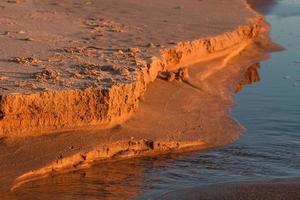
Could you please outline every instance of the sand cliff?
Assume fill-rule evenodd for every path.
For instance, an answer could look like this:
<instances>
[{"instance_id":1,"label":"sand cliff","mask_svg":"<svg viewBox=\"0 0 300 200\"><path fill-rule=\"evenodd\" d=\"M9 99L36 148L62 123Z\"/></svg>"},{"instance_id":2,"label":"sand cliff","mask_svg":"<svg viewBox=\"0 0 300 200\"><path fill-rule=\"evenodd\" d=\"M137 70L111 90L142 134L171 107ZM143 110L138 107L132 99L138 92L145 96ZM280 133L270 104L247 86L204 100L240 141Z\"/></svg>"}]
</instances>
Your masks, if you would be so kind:
<instances>
[{"instance_id":1,"label":"sand cliff","mask_svg":"<svg viewBox=\"0 0 300 200\"><path fill-rule=\"evenodd\" d=\"M0 169L7 173L0 176L1 183L7 183L3 190L14 189L27 182L43 177L90 166L95 161L110 159L118 159L188 149L200 149L225 144L237 137L243 129L229 116L236 84L240 83L247 67L267 57L269 41L265 34L268 28L262 17L249 8L244 1L235 0L230 3L222 0L200 1L137 1L131 0L121 1L80 1L75 3L45 0L41 1L26 0L13 2L3 3L0 24L6 31L0 37L2 43L1 56L0 139L2 153ZM164 99L172 97L176 99L176 104L165 105ZM197 63L202 63L189 69L189 75L185 74L186 68ZM161 79L171 79L176 81L165 86L165 81ZM11 17L11 11L19 14ZM219 133L210 137L212 132Z\"/></svg>"},{"instance_id":2,"label":"sand cliff","mask_svg":"<svg viewBox=\"0 0 300 200\"><path fill-rule=\"evenodd\" d=\"M133 18L140 9L150 13L148 2L141 3L128 1L137 10L123 11L133 16L118 13L112 13L115 3L110 1L96 2L91 4L97 8L108 10L104 13L85 6L86 12L79 10L77 3L61 3L54 1L43 1L37 2L28 0L14 3L7 3L3 9L2 20L2 26L8 29L1 37L5 50L2 54L1 74L2 76L0 104L0 136L15 136L38 135L49 132L75 129L92 125L105 128L121 123L137 110L139 100L143 95L149 83L155 80L159 72L166 71L174 71L200 61L214 53L225 50L257 35L261 25L258 17L244 8L238 12L244 16L244 21L235 19L243 17L233 14L221 16L223 21L219 22L212 17L223 7L236 10L244 4L239 1L233 2L231 6L222 1L210 2L202 2L192 1L188 3L183 1L167 2L163 3L157 2L153 9L170 10L170 16L153 13L149 16L160 17L160 20L171 21L179 18L182 22L175 24L166 22L165 28L149 19L137 20ZM210 8L212 13L202 19L199 13ZM68 24L67 30L57 28L62 25ZM140 41L134 42L132 36L141 37ZM110 19L113 14L119 17L118 21ZM193 24L189 27L180 27L186 23ZM15 16L9 16L12 11L19 14ZM23 52L14 50L19 45ZM198 40L202 35L211 37ZM214 26L214 28L201 28L201 26ZM254 18L253 22L245 20L250 17ZM66 13L63 8L74 10ZM116 4L123 7L124 2ZM54 26L48 29L47 24ZM197 10L191 6L200 7ZM84 14L88 11L93 14ZM37 9L28 11L33 7ZM165 30L161 33L160 28ZM184 12L188 9L189 13Z\"/></svg>"}]
</instances>

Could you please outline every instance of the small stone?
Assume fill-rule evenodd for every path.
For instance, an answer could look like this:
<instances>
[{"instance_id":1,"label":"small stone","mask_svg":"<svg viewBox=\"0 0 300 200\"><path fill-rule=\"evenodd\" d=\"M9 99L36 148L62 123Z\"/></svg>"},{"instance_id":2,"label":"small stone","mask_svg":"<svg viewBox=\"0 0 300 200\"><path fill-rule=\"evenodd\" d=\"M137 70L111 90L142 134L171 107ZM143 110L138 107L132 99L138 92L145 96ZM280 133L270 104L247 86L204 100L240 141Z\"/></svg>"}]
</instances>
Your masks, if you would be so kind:
<instances>
[{"instance_id":1,"label":"small stone","mask_svg":"<svg viewBox=\"0 0 300 200\"><path fill-rule=\"evenodd\" d=\"M35 73L34 77L40 82L46 82L48 80L55 80L59 79L59 75L61 75L56 70L50 69L44 69L43 71Z\"/></svg>"}]
</instances>

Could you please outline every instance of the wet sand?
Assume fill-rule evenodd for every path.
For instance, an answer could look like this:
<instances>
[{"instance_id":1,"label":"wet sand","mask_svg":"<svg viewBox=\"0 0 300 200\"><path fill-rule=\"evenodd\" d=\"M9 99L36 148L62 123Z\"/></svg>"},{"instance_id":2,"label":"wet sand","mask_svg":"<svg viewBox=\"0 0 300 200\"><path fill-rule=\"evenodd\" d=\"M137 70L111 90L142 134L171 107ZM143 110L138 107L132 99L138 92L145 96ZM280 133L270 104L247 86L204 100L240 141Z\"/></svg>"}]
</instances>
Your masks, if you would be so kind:
<instances>
[{"instance_id":1,"label":"wet sand","mask_svg":"<svg viewBox=\"0 0 300 200\"><path fill-rule=\"evenodd\" d=\"M277 180L270 181L250 182L228 183L225 184L211 185L194 188L192 188L165 194L156 199L167 200L175 200L179 199L186 200L184 199L193 200L298 200L300 196L300 179L286 179L282 180Z\"/></svg>"}]
</instances>

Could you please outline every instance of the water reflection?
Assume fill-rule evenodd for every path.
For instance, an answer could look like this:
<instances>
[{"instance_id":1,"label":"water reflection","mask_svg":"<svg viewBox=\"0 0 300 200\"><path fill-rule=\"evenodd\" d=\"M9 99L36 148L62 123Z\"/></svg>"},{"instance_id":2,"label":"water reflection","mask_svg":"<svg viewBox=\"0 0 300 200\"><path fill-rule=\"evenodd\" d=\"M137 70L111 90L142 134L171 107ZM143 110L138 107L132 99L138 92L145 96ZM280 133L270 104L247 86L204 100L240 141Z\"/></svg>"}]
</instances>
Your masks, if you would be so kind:
<instances>
[{"instance_id":1,"label":"water reflection","mask_svg":"<svg viewBox=\"0 0 300 200\"><path fill-rule=\"evenodd\" d=\"M21 196L26 199L35 199L52 200L55 193L55 200L76 199L94 200L97 199L128 199L137 196L140 192L139 187L142 183L142 175L145 169L142 160L137 160L133 159L133 160L126 161L103 163L88 170L82 170L68 174L52 177L27 184L22 189L18 190L14 193L14 196ZM35 194L39 194L38 197L32 195Z\"/></svg>"},{"instance_id":2,"label":"water reflection","mask_svg":"<svg viewBox=\"0 0 300 200\"><path fill-rule=\"evenodd\" d=\"M52 200L55 193L55 200L63 200L67 199L80 200L92 200L99 199L103 200L118 199L130 199L139 196L146 188L150 189L152 186L145 182L144 175L147 174L148 170L157 169L163 170L164 169L169 170L172 166L171 162L190 154L186 153L184 154L173 154L154 157L140 158L136 158L128 160L113 162L105 162L86 170L80 170L72 173L60 175L28 183L10 194L9 199L11 200L20 198L24 199L37 200L39 199L44 200ZM154 174L151 178L153 185L161 181L159 176Z\"/></svg>"}]
</instances>

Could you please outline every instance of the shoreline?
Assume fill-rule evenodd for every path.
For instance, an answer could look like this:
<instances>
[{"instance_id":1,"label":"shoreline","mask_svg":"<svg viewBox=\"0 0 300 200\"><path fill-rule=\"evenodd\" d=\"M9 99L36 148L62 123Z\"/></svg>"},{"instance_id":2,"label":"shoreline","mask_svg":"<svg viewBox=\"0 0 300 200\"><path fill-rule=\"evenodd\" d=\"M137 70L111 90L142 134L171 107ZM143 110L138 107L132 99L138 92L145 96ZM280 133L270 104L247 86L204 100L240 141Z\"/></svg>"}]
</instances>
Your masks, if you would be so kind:
<instances>
[{"instance_id":1,"label":"shoreline","mask_svg":"<svg viewBox=\"0 0 300 200\"><path fill-rule=\"evenodd\" d=\"M211 39L202 39L192 42L180 43L174 48L165 49L160 59L155 58L151 64L142 69L143 73L138 75L142 80L132 85L122 86L120 91L106 90L104 92L101 90L94 91L90 89L86 91L76 91L67 98L73 102L78 101L77 96L85 97L92 93L96 108L99 95L107 105L113 105L115 110L109 110L110 106L104 106L104 114L100 113L99 119L104 119L101 122L105 128L116 125L113 129L116 133L116 138L107 140L105 137L110 137L110 131L106 129L101 137L94 142L84 148L77 149L70 144L64 146L72 147L69 152L61 154L57 157L57 153L62 151L52 152L52 157L58 158L51 161L51 158L32 166L24 172L20 173L16 173L12 170L11 174L19 174L14 179L14 183L11 189L13 190L26 183L34 180L68 171L89 167L96 161L111 159L124 159L137 156L154 155L169 152L179 152L189 150L204 149L224 144L210 144L198 136L192 135L181 137L183 138L162 137L159 135L132 133L129 132L135 129L122 130L118 130L122 125L130 116L133 120L129 119L129 124L137 118L136 114L131 115L138 110L138 103L145 91L147 87L146 85L155 80L159 72L164 71L175 71L179 69L183 66L189 66L195 63L201 62L215 67L214 72L219 72L219 63L212 63L216 60L220 61L224 69L229 62L237 57L243 51L252 44L252 39L258 37L262 21L260 22L253 22L252 26L244 26L233 31ZM28 135L24 138L5 137L0 140L0 144L5 144L14 143L14 140L21 145L29 146L28 140L37 140L36 148L39 148L39 143L43 142L43 137L39 138L34 138L38 135ZM77 134L66 132L64 136L51 135L45 135L46 139L61 141L73 137L75 143L80 141L80 129ZM225 102L230 103L224 108L226 117L230 120L229 114L232 102L233 88L230 88L230 93ZM55 99L63 103L66 97L50 92L46 92L45 97ZM18 105L31 105L30 97L29 101L20 97L15 100L13 96L11 101ZM254 61L250 59L244 63L245 67L266 58L268 50ZM241 74L239 74L246 69L236 71L235 82L239 82ZM121 106L126 106L121 113L126 113L126 116L117 111ZM102 131L86 130L93 133L89 137L95 136L95 134ZM34 131L34 126L33 129L18 129L22 132ZM79 119L71 117L71 121L66 123L76 122ZM20 152L22 157L31 151ZM236 131L238 134L242 131L239 126ZM5 100L1 97L1 102L9 102L10 100ZM121 95L121 97L113 98L115 94ZM262 20L261 16L257 16L257 21ZM10 161L7 166L14 163L16 161ZM6 135L13 130L7 129ZM132 92L132 96L123 90ZM205 76L210 77L211 71ZM92 120L96 125L99 121ZM262 29L268 29L266 24ZM56 124L57 128L61 129L60 125ZM188 82L194 85L198 85L192 82ZM230 87L233 83L227 83ZM2 104L1 109L6 108ZM0 180L4 180L8 177L5 177ZM12 128L16 124L12 123ZM129 95L132 99L128 100ZM11 107L8 104L7 109ZM203 79L207 78L203 75ZM57 139L54 137L62 137ZM26 162L30 162L29 158Z\"/></svg>"}]
</instances>

